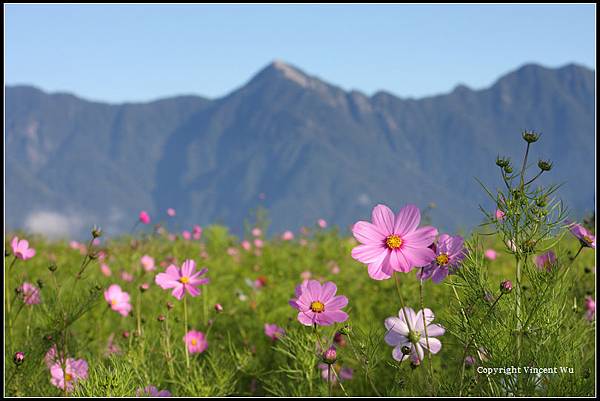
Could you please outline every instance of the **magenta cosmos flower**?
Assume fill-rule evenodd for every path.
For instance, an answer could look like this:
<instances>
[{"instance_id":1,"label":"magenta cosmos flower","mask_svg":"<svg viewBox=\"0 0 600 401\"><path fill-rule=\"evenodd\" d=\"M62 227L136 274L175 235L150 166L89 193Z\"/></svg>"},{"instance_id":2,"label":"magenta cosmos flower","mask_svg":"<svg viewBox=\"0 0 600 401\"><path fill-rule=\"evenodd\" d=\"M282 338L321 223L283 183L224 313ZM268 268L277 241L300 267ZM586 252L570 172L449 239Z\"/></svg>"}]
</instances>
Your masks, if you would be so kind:
<instances>
[{"instance_id":1,"label":"magenta cosmos flower","mask_svg":"<svg viewBox=\"0 0 600 401\"><path fill-rule=\"evenodd\" d=\"M348 316L342 309L347 305L348 299L344 296L335 296L337 289L336 285L332 282L327 282L322 285L317 280L309 280L296 287L295 294L296 298L291 299L288 304L299 310L297 318L303 324L309 326L315 325L327 326L337 322L343 322L347 320Z\"/></svg>"},{"instance_id":2,"label":"magenta cosmos flower","mask_svg":"<svg viewBox=\"0 0 600 401\"><path fill-rule=\"evenodd\" d=\"M595 249L596 243L595 236L591 234L588 230L581 225L572 222L569 226L570 231L580 242L584 247L589 247Z\"/></svg>"},{"instance_id":3,"label":"magenta cosmos flower","mask_svg":"<svg viewBox=\"0 0 600 401\"><path fill-rule=\"evenodd\" d=\"M168 208L167 211L167 215L171 217L173 217L177 214L176 213L175 209L171 208Z\"/></svg>"},{"instance_id":4,"label":"magenta cosmos flower","mask_svg":"<svg viewBox=\"0 0 600 401\"><path fill-rule=\"evenodd\" d=\"M111 309L119 313L123 316L127 316L132 308L130 302L130 298L129 294L121 290L120 286L116 284L112 284L104 293L104 297Z\"/></svg>"},{"instance_id":5,"label":"magenta cosmos flower","mask_svg":"<svg viewBox=\"0 0 600 401\"><path fill-rule=\"evenodd\" d=\"M190 354L201 353L207 349L208 345L204 333L199 331L191 330L183 337L185 343Z\"/></svg>"},{"instance_id":6,"label":"magenta cosmos flower","mask_svg":"<svg viewBox=\"0 0 600 401\"><path fill-rule=\"evenodd\" d=\"M31 284L25 281L21 287L22 294L24 303L28 305L40 304L40 289Z\"/></svg>"},{"instance_id":7,"label":"magenta cosmos flower","mask_svg":"<svg viewBox=\"0 0 600 401\"><path fill-rule=\"evenodd\" d=\"M594 320L595 316L595 300L591 296L587 296L585 299L586 315L586 319L591 321Z\"/></svg>"},{"instance_id":8,"label":"magenta cosmos flower","mask_svg":"<svg viewBox=\"0 0 600 401\"><path fill-rule=\"evenodd\" d=\"M497 257L497 253L495 250L491 249L487 249L484 253L484 256L489 260L495 260Z\"/></svg>"},{"instance_id":9,"label":"magenta cosmos flower","mask_svg":"<svg viewBox=\"0 0 600 401\"><path fill-rule=\"evenodd\" d=\"M410 356L416 360L422 361L424 357L424 350L428 349L434 354L438 353L441 348L441 342L436 337L443 335L445 333L445 329L438 325L430 323L434 320L434 314L430 309L424 308L426 318L424 323L422 309L416 315L412 308L406 307L399 311L398 317L390 317L385 320L385 327L388 330L384 338L386 343L394 347L392 354L394 359L401 362ZM427 330L427 339L425 335L425 325Z\"/></svg>"},{"instance_id":10,"label":"magenta cosmos flower","mask_svg":"<svg viewBox=\"0 0 600 401\"><path fill-rule=\"evenodd\" d=\"M145 211L141 211L139 214L139 221L144 224L149 224L151 220L149 214Z\"/></svg>"},{"instance_id":11,"label":"magenta cosmos flower","mask_svg":"<svg viewBox=\"0 0 600 401\"><path fill-rule=\"evenodd\" d=\"M352 257L360 262L367 264L369 276L374 279L381 280L390 278L394 271L407 272L413 268L425 266L435 259L435 253L429 247L434 241L438 230L429 226L418 228L421 218L419 209L413 205L408 205L402 208L396 217L386 205L377 205L372 212L372 223L361 221L354 224L352 231L355 238L362 244L352 249Z\"/></svg>"},{"instance_id":12,"label":"magenta cosmos flower","mask_svg":"<svg viewBox=\"0 0 600 401\"><path fill-rule=\"evenodd\" d=\"M51 383L62 390L63 389L69 392L73 390L75 385L79 380L86 379L88 375L88 365L86 361L82 359L76 360L72 358L66 359L64 371L63 368L59 362L52 365L50 369L51 377Z\"/></svg>"},{"instance_id":13,"label":"magenta cosmos flower","mask_svg":"<svg viewBox=\"0 0 600 401\"><path fill-rule=\"evenodd\" d=\"M351 380L353 377L353 369L346 367L342 367L339 363L335 363L331 365L332 369L336 371L338 378L339 376L340 381ZM324 363L319 363L318 366L321 371L321 376L323 380L328 381L328 365ZM337 381L336 375L335 375L332 370L331 375L331 379L332 383L336 383Z\"/></svg>"},{"instance_id":14,"label":"magenta cosmos flower","mask_svg":"<svg viewBox=\"0 0 600 401\"><path fill-rule=\"evenodd\" d=\"M209 282L209 278L198 278L208 271L207 267L197 272L195 271L196 265L193 260L185 260L180 270L176 265L169 265L165 273L160 273L156 276L155 281L161 288L166 289L173 288L172 295L179 300L181 300L185 294L186 290L192 297L198 296L200 293L199 286Z\"/></svg>"},{"instance_id":15,"label":"magenta cosmos flower","mask_svg":"<svg viewBox=\"0 0 600 401\"><path fill-rule=\"evenodd\" d=\"M15 236L11 242L12 251L14 256L22 260L26 260L32 258L36 253L35 249L29 247L29 242L25 239L18 240L20 239Z\"/></svg>"},{"instance_id":16,"label":"magenta cosmos flower","mask_svg":"<svg viewBox=\"0 0 600 401\"><path fill-rule=\"evenodd\" d=\"M318 219L317 221L317 225L321 228L323 229L327 227L327 223L326 220L322 219Z\"/></svg>"},{"instance_id":17,"label":"magenta cosmos flower","mask_svg":"<svg viewBox=\"0 0 600 401\"><path fill-rule=\"evenodd\" d=\"M505 214L502 210L498 209L497 209L495 213L495 217L497 221L501 221L504 220Z\"/></svg>"},{"instance_id":18,"label":"magenta cosmos flower","mask_svg":"<svg viewBox=\"0 0 600 401\"><path fill-rule=\"evenodd\" d=\"M432 248L436 255L435 259L427 266L423 268L422 273L421 270L417 271L417 278L424 280L431 278L432 282L439 283L447 277L447 275L453 273L459 266L466 254L466 250L464 247L464 239L460 236L451 236L447 234L441 234L438 239L437 244L432 244Z\"/></svg>"},{"instance_id":19,"label":"magenta cosmos flower","mask_svg":"<svg viewBox=\"0 0 600 401\"><path fill-rule=\"evenodd\" d=\"M282 240L287 241L293 240L294 239L294 235L293 232L288 230L289 231L285 231L282 235Z\"/></svg>"},{"instance_id":20,"label":"magenta cosmos flower","mask_svg":"<svg viewBox=\"0 0 600 401\"><path fill-rule=\"evenodd\" d=\"M556 262L557 260L556 256L553 251L549 251L547 252L542 254L535 257L535 263L537 267L541 270L546 269L544 270L550 271L552 267Z\"/></svg>"},{"instance_id":21,"label":"magenta cosmos flower","mask_svg":"<svg viewBox=\"0 0 600 401\"><path fill-rule=\"evenodd\" d=\"M171 393L167 390L158 390L157 387L153 386L148 386L142 389L138 389L136 392L136 396L139 397L145 396L156 397L170 397Z\"/></svg>"},{"instance_id":22,"label":"magenta cosmos flower","mask_svg":"<svg viewBox=\"0 0 600 401\"><path fill-rule=\"evenodd\" d=\"M285 333L284 329L280 327L275 324L271 324L265 323L264 328L265 335L269 337L274 341L278 340L281 336L282 337Z\"/></svg>"},{"instance_id":23,"label":"magenta cosmos flower","mask_svg":"<svg viewBox=\"0 0 600 401\"><path fill-rule=\"evenodd\" d=\"M152 271L156 269L155 262L155 261L151 256L147 255L143 255L140 261L145 271Z\"/></svg>"}]
</instances>

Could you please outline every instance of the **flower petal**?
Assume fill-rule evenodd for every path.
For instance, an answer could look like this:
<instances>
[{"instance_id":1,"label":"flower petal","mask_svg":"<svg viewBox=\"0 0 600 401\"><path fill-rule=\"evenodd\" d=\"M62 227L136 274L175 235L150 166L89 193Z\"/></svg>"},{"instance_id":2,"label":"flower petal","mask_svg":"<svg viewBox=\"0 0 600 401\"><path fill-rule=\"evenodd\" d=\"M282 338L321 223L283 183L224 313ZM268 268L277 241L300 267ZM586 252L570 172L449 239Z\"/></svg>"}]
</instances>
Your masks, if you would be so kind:
<instances>
[{"instance_id":1,"label":"flower petal","mask_svg":"<svg viewBox=\"0 0 600 401\"><path fill-rule=\"evenodd\" d=\"M403 237L415 230L419 224L421 219L420 210L415 205L409 204L401 209L396 217L394 231L394 233L398 234Z\"/></svg>"},{"instance_id":2,"label":"flower petal","mask_svg":"<svg viewBox=\"0 0 600 401\"><path fill-rule=\"evenodd\" d=\"M387 235L394 234L394 226L395 218L394 214L388 206L380 204L373 209L372 214L372 220L373 224L379 228L383 232Z\"/></svg>"},{"instance_id":3,"label":"flower petal","mask_svg":"<svg viewBox=\"0 0 600 401\"><path fill-rule=\"evenodd\" d=\"M352 232L354 236L360 243L365 244L382 244L386 237L386 234L379 228L373 224L369 222L363 221L358 221L352 228Z\"/></svg>"}]
</instances>

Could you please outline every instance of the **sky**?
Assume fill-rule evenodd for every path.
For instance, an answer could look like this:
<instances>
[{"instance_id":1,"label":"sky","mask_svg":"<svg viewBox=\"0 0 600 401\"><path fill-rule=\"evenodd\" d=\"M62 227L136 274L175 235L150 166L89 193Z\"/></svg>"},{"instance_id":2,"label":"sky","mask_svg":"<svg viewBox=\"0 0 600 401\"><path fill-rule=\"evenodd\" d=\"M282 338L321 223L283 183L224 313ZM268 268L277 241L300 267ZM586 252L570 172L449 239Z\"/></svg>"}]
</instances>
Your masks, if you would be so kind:
<instances>
[{"instance_id":1,"label":"sky","mask_svg":"<svg viewBox=\"0 0 600 401\"><path fill-rule=\"evenodd\" d=\"M422 97L449 92L460 83L475 89L487 87L500 77L526 63L537 63L552 68L575 62L595 70L595 5L182 5L10 5L4 5L5 61L5 85L30 84L51 92L71 92L87 99L110 102L143 101L183 94L194 94L214 98L224 96L242 85L274 59L282 60L324 80L348 90L359 90L369 96L382 89L402 97Z\"/></svg>"}]
</instances>

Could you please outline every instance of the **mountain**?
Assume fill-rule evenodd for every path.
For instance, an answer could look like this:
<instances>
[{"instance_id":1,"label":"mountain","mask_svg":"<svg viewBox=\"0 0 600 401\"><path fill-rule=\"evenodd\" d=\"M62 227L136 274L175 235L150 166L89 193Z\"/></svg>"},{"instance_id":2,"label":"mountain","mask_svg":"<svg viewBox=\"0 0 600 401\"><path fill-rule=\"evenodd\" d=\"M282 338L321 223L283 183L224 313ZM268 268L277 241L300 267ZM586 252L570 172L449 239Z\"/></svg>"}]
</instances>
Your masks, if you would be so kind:
<instances>
[{"instance_id":1,"label":"mountain","mask_svg":"<svg viewBox=\"0 0 600 401\"><path fill-rule=\"evenodd\" d=\"M274 61L237 90L222 98L211 100L194 96L175 97L148 103L107 104L87 101L68 94L49 94L28 86L5 87L6 199L6 227L36 229L43 226L77 236L96 223L112 234L128 231L142 208L163 221L168 206L177 209L177 228L220 222L240 234L245 221L259 205L268 209L273 233L310 224L321 217L344 228L360 219L368 219L373 205L382 202L395 209L408 202L424 207L433 202L438 206L430 212L434 224L445 230L470 229L482 220L478 205L492 207L474 176L494 188L500 185L495 159L498 154L520 159L524 149L520 133L526 128L543 133L531 156L551 159L555 165L546 182L565 182L560 194L577 217L595 206L595 71L572 64L555 69L528 64L500 78L491 87L477 91L460 84L451 93L419 99L404 99L382 91L369 97L357 91L346 91L280 61Z\"/></svg>"}]
</instances>

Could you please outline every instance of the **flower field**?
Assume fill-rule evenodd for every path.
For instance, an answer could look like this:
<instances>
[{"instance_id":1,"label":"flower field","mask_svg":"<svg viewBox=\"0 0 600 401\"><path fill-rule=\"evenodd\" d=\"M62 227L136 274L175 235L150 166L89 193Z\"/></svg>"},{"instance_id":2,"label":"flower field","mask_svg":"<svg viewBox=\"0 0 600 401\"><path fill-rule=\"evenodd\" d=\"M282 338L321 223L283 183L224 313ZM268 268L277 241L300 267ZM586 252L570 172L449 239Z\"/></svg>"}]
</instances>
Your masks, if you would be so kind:
<instances>
[{"instance_id":1,"label":"flower field","mask_svg":"<svg viewBox=\"0 0 600 401\"><path fill-rule=\"evenodd\" d=\"M486 225L473 233L441 233L417 205L374 205L370 221L355 221L350 234L321 220L299 232L288 231L267 238L267 223L261 219L247 228L244 238L234 236L223 226L190 227L190 231L173 233L153 220L167 220L177 212L171 208L158 218L143 211L130 235L107 239L100 228L91 229L89 243L55 242L24 233L9 233L5 242L5 394L9 396L541 396L593 396L595 391L595 226L569 222L552 198L553 188L534 187L535 178L551 169L551 164L538 162L539 171L526 176L527 153L537 138L523 134L527 147L523 168L500 158L496 161L507 187L491 194L493 207L484 216Z\"/></svg>"}]
</instances>

